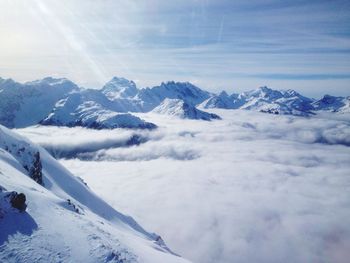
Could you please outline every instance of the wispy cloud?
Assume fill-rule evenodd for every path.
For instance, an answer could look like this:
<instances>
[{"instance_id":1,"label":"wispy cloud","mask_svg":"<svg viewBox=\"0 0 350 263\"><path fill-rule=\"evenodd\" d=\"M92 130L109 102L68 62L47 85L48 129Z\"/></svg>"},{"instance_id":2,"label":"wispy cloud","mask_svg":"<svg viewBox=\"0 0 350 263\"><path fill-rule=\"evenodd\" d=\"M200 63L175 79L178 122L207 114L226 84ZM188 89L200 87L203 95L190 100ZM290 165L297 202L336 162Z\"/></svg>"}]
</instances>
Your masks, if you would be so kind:
<instances>
[{"instance_id":1,"label":"wispy cloud","mask_svg":"<svg viewBox=\"0 0 350 263\"><path fill-rule=\"evenodd\" d=\"M17 1L2 1L0 5L2 26L0 30L2 37L0 53L0 65L1 75L22 80L33 79L47 75L67 76L81 85L97 88L114 75L120 75L137 80L140 86L154 85L166 79L185 80L192 80L213 91L235 87L244 90L268 83L272 83L279 88L289 88L294 85L300 91L310 95L318 95L331 87L333 93L346 94L344 78L332 78L332 85L313 82L315 78L275 78L276 74L297 74L306 73L314 76L327 74L336 76L349 74L350 62L350 31L348 26L350 19L348 1L259 1L178 1L174 2L154 0L150 1L94 1L21 0ZM261 76L248 81L234 74Z\"/></svg>"}]
</instances>

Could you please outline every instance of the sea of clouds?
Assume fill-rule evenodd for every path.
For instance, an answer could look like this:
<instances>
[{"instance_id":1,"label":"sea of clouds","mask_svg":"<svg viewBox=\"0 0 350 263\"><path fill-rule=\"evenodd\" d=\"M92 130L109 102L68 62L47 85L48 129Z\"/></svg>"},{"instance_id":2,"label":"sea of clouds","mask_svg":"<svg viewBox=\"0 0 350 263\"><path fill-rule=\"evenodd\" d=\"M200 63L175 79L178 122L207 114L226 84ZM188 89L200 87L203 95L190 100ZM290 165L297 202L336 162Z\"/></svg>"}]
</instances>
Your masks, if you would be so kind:
<instances>
[{"instance_id":1,"label":"sea of clouds","mask_svg":"<svg viewBox=\"0 0 350 263\"><path fill-rule=\"evenodd\" d=\"M149 230L157 232L174 251L198 263L223 262L347 262L350 255L350 147L350 115L326 114L308 118L272 115L240 110L214 110L224 119L211 122L184 120L153 114L138 114L143 118L160 126L156 131L107 130L90 130L82 128L31 127L17 131L45 147L58 158L65 158L60 161L76 175L82 177L90 187L118 210L130 214ZM127 142L135 135L142 139L139 145L131 145Z\"/></svg>"}]
</instances>

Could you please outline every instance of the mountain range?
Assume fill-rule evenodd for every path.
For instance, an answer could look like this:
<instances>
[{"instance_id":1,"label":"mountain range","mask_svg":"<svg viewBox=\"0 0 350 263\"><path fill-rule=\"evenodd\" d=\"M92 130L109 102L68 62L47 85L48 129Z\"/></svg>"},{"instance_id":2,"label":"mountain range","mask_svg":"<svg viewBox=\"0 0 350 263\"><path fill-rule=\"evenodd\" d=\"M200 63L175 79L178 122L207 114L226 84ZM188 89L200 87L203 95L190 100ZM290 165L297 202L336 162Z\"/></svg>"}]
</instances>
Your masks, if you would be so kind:
<instances>
[{"instance_id":1,"label":"mountain range","mask_svg":"<svg viewBox=\"0 0 350 263\"><path fill-rule=\"evenodd\" d=\"M228 94L224 91L219 94L210 93L188 82L178 82L170 81L154 87L139 89L134 82L123 78L114 77L100 89L88 89L80 87L68 79L47 77L43 79L24 83L20 83L10 79L0 79L0 124L10 128L15 127L19 128L37 124L64 126L80 126L99 129L108 128L126 128L153 129L157 125L144 121L131 113L150 112L168 114L183 118L204 120L219 119L217 115L203 111L210 109L218 108L223 109L238 109L251 110L275 114L284 114L300 116L310 116L324 111L341 113L350 112L350 97L338 97L327 95L318 100L304 96L293 90L274 90L267 87L262 87L248 92Z\"/></svg>"}]
</instances>

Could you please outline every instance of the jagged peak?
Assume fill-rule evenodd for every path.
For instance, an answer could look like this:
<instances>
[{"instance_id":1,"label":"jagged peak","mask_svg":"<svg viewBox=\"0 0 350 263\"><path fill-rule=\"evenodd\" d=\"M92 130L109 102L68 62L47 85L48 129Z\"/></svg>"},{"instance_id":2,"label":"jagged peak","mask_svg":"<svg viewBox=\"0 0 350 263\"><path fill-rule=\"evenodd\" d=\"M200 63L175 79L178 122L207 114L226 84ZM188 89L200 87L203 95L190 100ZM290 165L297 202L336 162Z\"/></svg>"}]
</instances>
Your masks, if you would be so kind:
<instances>
[{"instance_id":1,"label":"jagged peak","mask_svg":"<svg viewBox=\"0 0 350 263\"><path fill-rule=\"evenodd\" d=\"M137 94L138 90L134 81L130 80L129 80L125 78L114 76L113 78L102 87L102 92L111 100L115 100L119 98L133 97Z\"/></svg>"},{"instance_id":2,"label":"jagged peak","mask_svg":"<svg viewBox=\"0 0 350 263\"><path fill-rule=\"evenodd\" d=\"M269 97L271 96L275 98L276 97L281 97L282 95L282 93L280 91L269 88L266 86L262 86L258 88L257 89L246 92L241 93L241 97Z\"/></svg>"},{"instance_id":3,"label":"jagged peak","mask_svg":"<svg viewBox=\"0 0 350 263\"><path fill-rule=\"evenodd\" d=\"M326 94L321 98L327 100L328 99L343 98L343 97L338 96L334 96L327 94Z\"/></svg>"},{"instance_id":4,"label":"jagged peak","mask_svg":"<svg viewBox=\"0 0 350 263\"><path fill-rule=\"evenodd\" d=\"M180 82L171 80L169 81L161 82L161 85L159 86L175 86L173 85L180 86L194 86L194 87L196 86L191 83L187 81L185 82Z\"/></svg>"},{"instance_id":5,"label":"jagged peak","mask_svg":"<svg viewBox=\"0 0 350 263\"><path fill-rule=\"evenodd\" d=\"M323 102L324 103L330 104L335 102L337 100L345 98L343 97L334 96L327 94L325 94L319 101Z\"/></svg>"},{"instance_id":6,"label":"jagged peak","mask_svg":"<svg viewBox=\"0 0 350 263\"><path fill-rule=\"evenodd\" d=\"M218 96L221 97L229 97L228 93L227 92L223 90L223 91L220 92Z\"/></svg>"},{"instance_id":7,"label":"jagged peak","mask_svg":"<svg viewBox=\"0 0 350 263\"><path fill-rule=\"evenodd\" d=\"M163 82L159 85L161 86L155 86L150 90L161 90L163 89L171 91L180 90L186 90L189 92L189 96L197 96L194 94L202 94L202 96L207 96L208 98L210 93L200 88L189 82L184 82L166 81L168 82Z\"/></svg>"},{"instance_id":8,"label":"jagged peak","mask_svg":"<svg viewBox=\"0 0 350 263\"><path fill-rule=\"evenodd\" d=\"M260 90L264 92L268 92L275 91L273 89L269 88L266 86L262 86L260 87L256 90Z\"/></svg>"},{"instance_id":9,"label":"jagged peak","mask_svg":"<svg viewBox=\"0 0 350 263\"><path fill-rule=\"evenodd\" d=\"M135 82L132 80L127 79L123 77L114 76L111 80L106 83L106 85L110 83L111 84L126 84L136 86Z\"/></svg>"},{"instance_id":10,"label":"jagged peak","mask_svg":"<svg viewBox=\"0 0 350 263\"><path fill-rule=\"evenodd\" d=\"M129 81L129 80L123 77L113 76L111 80L112 81L126 80Z\"/></svg>"},{"instance_id":11,"label":"jagged peak","mask_svg":"<svg viewBox=\"0 0 350 263\"><path fill-rule=\"evenodd\" d=\"M126 79L126 78L114 76L111 80L106 83L102 88L102 90L117 91L119 91L127 89L132 90L136 92L137 90L136 84L134 81Z\"/></svg>"},{"instance_id":12,"label":"jagged peak","mask_svg":"<svg viewBox=\"0 0 350 263\"><path fill-rule=\"evenodd\" d=\"M198 109L194 106L187 103L183 100L179 99L171 99L167 98L162 101L160 105L154 109L153 110L154 113L171 115L181 117L179 118L193 119L197 119L204 120L208 121L212 119L221 119L218 115L211 113L206 112Z\"/></svg>"},{"instance_id":13,"label":"jagged peak","mask_svg":"<svg viewBox=\"0 0 350 263\"><path fill-rule=\"evenodd\" d=\"M284 91L284 93L289 95L292 96L299 96L300 94L294 90L292 89L288 89Z\"/></svg>"}]
</instances>

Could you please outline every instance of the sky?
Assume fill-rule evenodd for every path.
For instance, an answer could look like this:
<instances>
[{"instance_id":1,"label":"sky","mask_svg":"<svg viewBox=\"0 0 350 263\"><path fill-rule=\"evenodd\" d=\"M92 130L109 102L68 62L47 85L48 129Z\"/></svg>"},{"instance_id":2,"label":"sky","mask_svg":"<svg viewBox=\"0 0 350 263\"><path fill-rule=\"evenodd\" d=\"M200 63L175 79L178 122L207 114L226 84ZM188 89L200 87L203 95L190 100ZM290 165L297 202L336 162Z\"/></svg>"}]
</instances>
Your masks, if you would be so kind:
<instances>
[{"instance_id":1,"label":"sky","mask_svg":"<svg viewBox=\"0 0 350 263\"><path fill-rule=\"evenodd\" d=\"M250 1L210 0L184 0L172 1L152 0L146 1L136 0L130 1L108 0L95 1L87 0L0 0L0 76L4 78L12 78L18 81L27 81L49 76L69 78L81 86L92 88L99 88L114 76L119 76L134 80L139 87L153 86L167 80L189 81L204 89L215 92L223 90L230 92L239 92L253 89L265 85L277 89L294 89L308 96L319 97L325 93L337 95L350 95L350 1L304 1L254 0Z\"/></svg>"}]
</instances>

